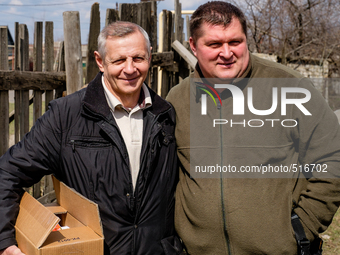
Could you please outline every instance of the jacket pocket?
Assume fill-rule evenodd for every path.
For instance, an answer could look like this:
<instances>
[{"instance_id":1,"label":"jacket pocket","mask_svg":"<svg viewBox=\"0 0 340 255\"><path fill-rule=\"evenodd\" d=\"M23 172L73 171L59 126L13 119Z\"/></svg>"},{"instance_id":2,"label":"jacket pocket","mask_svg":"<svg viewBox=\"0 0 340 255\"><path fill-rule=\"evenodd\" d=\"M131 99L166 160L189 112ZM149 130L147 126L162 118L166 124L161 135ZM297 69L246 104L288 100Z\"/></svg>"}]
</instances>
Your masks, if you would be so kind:
<instances>
[{"instance_id":1,"label":"jacket pocket","mask_svg":"<svg viewBox=\"0 0 340 255\"><path fill-rule=\"evenodd\" d=\"M162 239L161 242L163 249L166 255L174 255L183 254L183 249L182 244L178 237L179 236L169 236L169 237Z\"/></svg>"},{"instance_id":2,"label":"jacket pocket","mask_svg":"<svg viewBox=\"0 0 340 255\"><path fill-rule=\"evenodd\" d=\"M77 148L96 149L101 148L110 147L113 145L108 141L106 140L101 137L81 137L75 136L77 137L72 137L69 139L68 146L69 144L74 152L76 149Z\"/></svg>"}]
</instances>

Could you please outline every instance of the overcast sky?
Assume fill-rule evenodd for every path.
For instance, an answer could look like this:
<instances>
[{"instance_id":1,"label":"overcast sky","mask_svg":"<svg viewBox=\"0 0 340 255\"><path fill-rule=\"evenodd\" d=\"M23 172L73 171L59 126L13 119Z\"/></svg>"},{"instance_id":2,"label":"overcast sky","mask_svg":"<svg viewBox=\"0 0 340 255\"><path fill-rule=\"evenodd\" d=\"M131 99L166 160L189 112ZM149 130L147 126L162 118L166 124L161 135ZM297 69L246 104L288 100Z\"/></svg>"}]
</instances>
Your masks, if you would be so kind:
<instances>
[{"instance_id":1,"label":"overcast sky","mask_svg":"<svg viewBox=\"0 0 340 255\"><path fill-rule=\"evenodd\" d=\"M26 24L29 32L29 40L31 44L33 42L34 22L41 21L45 23L45 21L53 21L54 25L54 41L58 41L63 40L63 12L68 11L78 11L80 16L81 34L82 44L87 44L90 18L90 14L92 3L99 2L101 21L101 28L105 22L106 9L110 8L112 9L116 8L116 3L139 3L141 0L118 0L114 1L106 0L101 0L97 1L93 0L61 0L57 1L45 0L0 0L0 25L7 25L12 35L13 39L15 31L14 26L15 22L19 22L19 24ZM207 2L206 0L180 0L182 6L182 10L194 10L201 4ZM157 13L159 14L163 9L170 10L174 10L174 0L159 1L157 7Z\"/></svg>"}]
</instances>

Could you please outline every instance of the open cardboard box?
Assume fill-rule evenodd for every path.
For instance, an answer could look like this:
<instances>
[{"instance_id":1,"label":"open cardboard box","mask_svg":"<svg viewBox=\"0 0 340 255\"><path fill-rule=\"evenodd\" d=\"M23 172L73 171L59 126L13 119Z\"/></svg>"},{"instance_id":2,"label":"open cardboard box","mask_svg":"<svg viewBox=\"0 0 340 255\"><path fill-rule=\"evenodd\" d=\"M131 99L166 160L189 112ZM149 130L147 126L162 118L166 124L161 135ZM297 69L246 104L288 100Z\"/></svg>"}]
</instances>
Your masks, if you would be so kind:
<instances>
[{"instance_id":1,"label":"open cardboard box","mask_svg":"<svg viewBox=\"0 0 340 255\"><path fill-rule=\"evenodd\" d=\"M97 204L94 203L53 177L53 182L57 200L57 203L44 206L26 192L23 196L20 203L20 211L15 225L16 231L16 238L20 249L27 255L95 255L103 255L103 243L104 241L102 227ZM68 229L53 231L59 222L59 226L68 226Z\"/></svg>"}]
</instances>

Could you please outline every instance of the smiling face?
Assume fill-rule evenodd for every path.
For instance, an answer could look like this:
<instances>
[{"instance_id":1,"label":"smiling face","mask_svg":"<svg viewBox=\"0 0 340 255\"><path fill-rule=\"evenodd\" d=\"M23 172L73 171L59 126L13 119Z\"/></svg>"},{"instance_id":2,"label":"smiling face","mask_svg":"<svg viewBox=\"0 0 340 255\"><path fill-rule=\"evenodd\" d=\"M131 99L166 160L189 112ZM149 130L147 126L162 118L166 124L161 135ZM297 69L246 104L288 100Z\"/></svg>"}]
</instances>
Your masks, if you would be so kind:
<instances>
[{"instance_id":1,"label":"smiling face","mask_svg":"<svg viewBox=\"0 0 340 255\"><path fill-rule=\"evenodd\" d=\"M192 50L198 61L201 70L205 78L213 78L228 79L240 77L245 71L249 62L249 52L247 46L246 36L243 31L240 23L237 18L233 18L230 24L226 27L219 25L211 25L204 22L200 28L200 37L194 42L193 38L190 38L190 45Z\"/></svg>"},{"instance_id":2,"label":"smiling face","mask_svg":"<svg viewBox=\"0 0 340 255\"><path fill-rule=\"evenodd\" d=\"M104 73L104 78L105 84L114 96L122 102L125 107L133 107L136 105L125 105L131 102L137 103L142 85L147 75L148 70L151 58L148 53L145 39L140 32L134 32L134 33L121 37L108 37L106 43L106 55L104 61L101 57L98 52L94 52L99 69Z\"/></svg>"}]
</instances>

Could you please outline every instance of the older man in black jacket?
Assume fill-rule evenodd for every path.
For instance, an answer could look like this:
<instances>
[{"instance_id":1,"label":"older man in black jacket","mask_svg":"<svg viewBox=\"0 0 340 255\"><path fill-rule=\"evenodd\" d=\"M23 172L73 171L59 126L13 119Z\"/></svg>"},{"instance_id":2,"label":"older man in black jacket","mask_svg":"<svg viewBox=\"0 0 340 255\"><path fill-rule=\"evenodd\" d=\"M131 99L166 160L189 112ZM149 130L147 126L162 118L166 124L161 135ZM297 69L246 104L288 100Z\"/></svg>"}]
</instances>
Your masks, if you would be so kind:
<instances>
[{"instance_id":1,"label":"older man in black jacket","mask_svg":"<svg viewBox=\"0 0 340 255\"><path fill-rule=\"evenodd\" d=\"M60 180L80 193L98 204L103 225L105 240L105 254L174 254L181 249L173 245L177 243L173 223L174 201L174 192L177 179L177 168L174 133L175 115L172 106L153 92L143 83L149 68L151 57L148 35L140 26L126 22L117 22L109 25L102 30L98 39L98 50L95 55L100 72L88 87L66 97L51 102L48 111L38 120L33 128L20 142L9 149L0 159L0 254L23 254L16 246L14 225L19 209L20 198L23 192L22 187L28 187L39 181L43 175L53 174Z\"/></svg>"}]
</instances>

